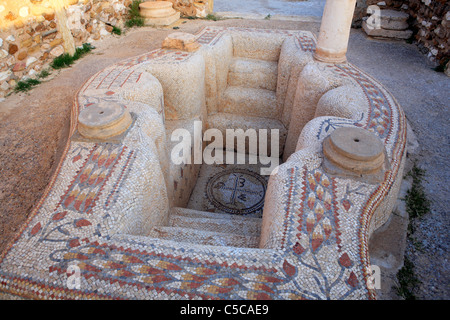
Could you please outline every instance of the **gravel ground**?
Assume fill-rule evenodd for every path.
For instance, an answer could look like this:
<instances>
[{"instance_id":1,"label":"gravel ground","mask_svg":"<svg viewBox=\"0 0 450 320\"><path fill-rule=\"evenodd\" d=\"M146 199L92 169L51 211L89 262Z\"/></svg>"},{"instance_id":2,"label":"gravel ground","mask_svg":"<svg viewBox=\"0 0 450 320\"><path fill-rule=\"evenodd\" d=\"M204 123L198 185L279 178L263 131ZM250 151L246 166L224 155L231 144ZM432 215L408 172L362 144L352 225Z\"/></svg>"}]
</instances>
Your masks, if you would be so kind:
<instances>
[{"instance_id":1,"label":"gravel ground","mask_svg":"<svg viewBox=\"0 0 450 320\"><path fill-rule=\"evenodd\" d=\"M326 0L270 0L244 0L246 1L238 0L215 0L214 5L214 12L234 12L266 15L270 14L271 16L276 15L312 16L321 17Z\"/></svg>"},{"instance_id":2,"label":"gravel ground","mask_svg":"<svg viewBox=\"0 0 450 320\"><path fill-rule=\"evenodd\" d=\"M413 263L415 267L415 274L422 283L415 294L418 299L450 299L450 267L448 259L449 246L450 242L448 231L450 226L448 210L450 192L448 187L450 171L450 147L449 143L450 129L448 122L450 118L450 78L443 73L435 72L431 63L422 55L414 44L408 44L403 41L371 40L360 30L352 30L347 57L349 61L366 71L386 86L403 107L409 123L417 139L419 146L409 150L408 156L411 161L417 160L417 166L425 170L425 178L423 182L427 197L431 202L431 212L421 219L414 221L416 229L412 237L421 243L420 249L409 239L406 246L406 255Z\"/></svg>"}]
</instances>

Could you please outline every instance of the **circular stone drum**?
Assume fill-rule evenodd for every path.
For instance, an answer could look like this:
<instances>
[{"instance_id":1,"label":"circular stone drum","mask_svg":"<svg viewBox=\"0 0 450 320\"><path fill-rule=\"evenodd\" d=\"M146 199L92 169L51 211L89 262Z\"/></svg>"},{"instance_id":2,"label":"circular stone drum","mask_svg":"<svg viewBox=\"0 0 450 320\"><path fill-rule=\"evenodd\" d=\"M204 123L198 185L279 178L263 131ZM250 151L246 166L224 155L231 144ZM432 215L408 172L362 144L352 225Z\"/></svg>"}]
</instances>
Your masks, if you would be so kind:
<instances>
[{"instance_id":1,"label":"circular stone drum","mask_svg":"<svg viewBox=\"0 0 450 320\"><path fill-rule=\"evenodd\" d=\"M166 17L172 15L176 12L173 8L173 6L172 2L166 1L146 1L148 2L144 2L139 5L141 17L142 16L145 18L157 18Z\"/></svg>"},{"instance_id":2,"label":"circular stone drum","mask_svg":"<svg viewBox=\"0 0 450 320\"><path fill-rule=\"evenodd\" d=\"M325 158L324 166L331 171L339 171L343 174L370 175L383 171L385 162L385 151L383 142L377 137L369 131L361 128L353 127L345 127L337 129L323 141L323 151Z\"/></svg>"},{"instance_id":3,"label":"circular stone drum","mask_svg":"<svg viewBox=\"0 0 450 320\"><path fill-rule=\"evenodd\" d=\"M128 129L132 122L132 118L130 114L123 105L111 102L99 102L101 103L90 105L81 111L78 118L78 131L83 138L92 139L98 139L103 140L122 134Z\"/></svg>"}]
</instances>

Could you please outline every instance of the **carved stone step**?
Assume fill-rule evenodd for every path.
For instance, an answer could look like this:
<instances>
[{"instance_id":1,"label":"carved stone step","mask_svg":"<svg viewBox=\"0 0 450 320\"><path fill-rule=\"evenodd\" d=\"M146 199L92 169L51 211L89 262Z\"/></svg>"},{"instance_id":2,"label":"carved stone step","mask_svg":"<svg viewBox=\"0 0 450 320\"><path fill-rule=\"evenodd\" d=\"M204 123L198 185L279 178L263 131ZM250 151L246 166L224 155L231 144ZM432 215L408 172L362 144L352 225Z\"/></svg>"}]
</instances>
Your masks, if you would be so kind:
<instances>
[{"instance_id":1,"label":"carved stone step","mask_svg":"<svg viewBox=\"0 0 450 320\"><path fill-rule=\"evenodd\" d=\"M200 230L233 234L238 234L257 237L260 235L261 227L261 219L247 219L235 220L224 218L197 218L182 216L174 215L170 216L168 226L173 227L184 227L189 226L189 228ZM223 216L231 216L227 214L223 214Z\"/></svg>"},{"instance_id":2,"label":"carved stone step","mask_svg":"<svg viewBox=\"0 0 450 320\"><path fill-rule=\"evenodd\" d=\"M174 227L160 227L154 227L147 236L151 237L180 242L185 242L202 245L225 246L248 248L257 248L259 245L259 237L224 233L199 230L198 229Z\"/></svg>"},{"instance_id":3,"label":"carved stone step","mask_svg":"<svg viewBox=\"0 0 450 320\"><path fill-rule=\"evenodd\" d=\"M224 149L226 145L226 129L234 129L232 130L242 129L244 132L249 129L255 129L258 134L260 129L267 129L267 147L265 155L272 157L279 157L283 153L287 132L283 124L279 120L260 117L248 116L244 116L228 113L218 113L208 117L208 128L216 128L222 132L224 139ZM278 154L272 154L272 134L275 134L270 130L278 130L278 138L279 143ZM246 139L246 148L245 152L250 152L248 142ZM235 139L234 148L236 150L237 139ZM258 150L257 154L261 154L258 145ZM258 144L259 142L260 136L258 136ZM277 149L273 149L275 153Z\"/></svg>"},{"instance_id":4,"label":"carved stone step","mask_svg":"<svg viewBox=\"0 0 450 320\"><path fill-rule=\"evenodd\" d=\"M221 101L221 106L220 110L223 112L249 116L253 116L276 119L278 118L278 112L277 108L276 95L275 91L270 90L236 86L229 86L224 92Z\"/></svg>"},{"instance_id":5,"label":"carved stone step","mask_svg":"<svg viewBox=\"0 0 450 320\"><path fill-rule=\"evenodd\" d=\"M197 218L220 219L225 219L229 221L250 221L254 223L259 222L260 218L251 217L238 215L227 214L212 212L203 211L186 208L179 207L175 207L171 209L170 215L174 215L192 218Z\"/></svg>"},{"instance_id":6,"label":"carved stone step","mask_svg":"<svg viewBox=\"0 0 450 320\"><path fill-rule=\"evenodd\" d=\"M394 30L404 30L408 28L409 26L407 21L409 17L407 13L399 11L391 10L388 9L384 10L380 10L380 16L381 28L385 29Z\"/></svg>"},{"instance_id":7,"label":"carved stone step","mask_svg":"<svg viewBox=\"0 0 450 320\"><path fill-rule=\"evenodd\" d=\"M413 32L412 30L392 30L380 28L379 29L375 28L371 29L367 24L366 21L363 21L362 26L363 30L365 31L367 35L374 37L387 38L404 39L408 39L412 36Z\"/></svg>"},{"instance_id":8,"label":"carved stone step","mask_svg":"<svg viewBox=\"0 0 450 320\"><path fill-rule=\"evenodd\" d=\"M268 61L244 58L234 58L229 68L228 81L228 86L234 86L249 87L259 89L263 89L275 91L277 86L277 69L278 71L277 62L273 61Z\"/></svg>"}]
</instances>

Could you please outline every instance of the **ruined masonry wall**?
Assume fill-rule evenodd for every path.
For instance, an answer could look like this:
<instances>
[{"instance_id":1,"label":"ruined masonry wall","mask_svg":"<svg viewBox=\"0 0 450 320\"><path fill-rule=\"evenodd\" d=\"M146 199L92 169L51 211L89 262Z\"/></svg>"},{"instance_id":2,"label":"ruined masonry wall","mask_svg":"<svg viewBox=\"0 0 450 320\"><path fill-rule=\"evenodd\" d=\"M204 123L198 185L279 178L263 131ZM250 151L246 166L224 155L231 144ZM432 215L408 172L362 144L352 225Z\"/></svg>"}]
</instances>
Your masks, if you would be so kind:
<instances>
[{"instance_id":1,"label":"ruined masonry wall","mask_svg":"<svg viewBox=\"0 0 450 320\"><path fill-rule=\"evenodd\" d=\"M410 27L414 32L414 37L417 42L420 49L427 55L430 60L442 65L449 62L450 54L449 48L450 44L448 40L450 37L450 3L446 0L410 0L406 1L392 0L358 0L355 12L353 24L356 28L361 25L362 18L366 16L367 7L371 5L377 5L382 9L391 9L405 12L410 15L409 23Z\"/></svg>"},{"instance_id":2,"label":"ruined masonry wall","mask_svg":"<svg viewBox=\"0 0 450 320\"><path fill-rule=\"evenodd\" d=\"M428 56L440 64L444 64L450 57L450 50L449 52L450 43L448 40L450 37L450 3L446 0L438 0L434 1L428 0L410 0L408 9L405 10L413 19L411 26L415 33L415 38L422 47L428 52Z\"/></svg>"},{"instance_id":3,"label":"ruined masonry wall","mask_svg":"<svg viewBox=\"0 0 450 320\"><path fill-rule=\"evenodd\" d=\"M47 67L54 58L64 53L63 40L62 34L58 28L57 20L52 3L56 0L16 0L12 1L0 0L0 99L5 97L9 93L13 91L18 81L36 77L39 72ZM122 29L127 18L129 6L133 0L62 0L65 5L68 22L76 47L99 40L111 33L114 25ZM170 0L176 10L180 11L182 16L190 16L205 17L208 13L212 12L213 0Z\"/></svg>"},{"instance_id":4,"label":"ruined masonry wall","mask_svg":"<svg viewBox=\"0 0 450 320\"><path fill-rule=\"evenodd\" d=\"M181 13L181 16L190 17L206 17L207 14L213 12L213 0L167 0L173 3L173 8Z\"/></svg>"},{"instance_id":5,"label":"ruined masonry wall","mask_svg":"<svg viewBox=\"0 0 450 320\"><path fill-rule=\"evenodd\" d=\"M13 90L18 81L34 77L49 65L54 58L64 53L62 34L58 28L57 20L51 0L18 0L12 1L0 0L0 98L4 97ZM113 26L123 27L128 11L128 7L132 0L110 0L106 1L96 0L64 0L69 27L74 38L75 46L80 46L84 43L92 42L110 34Z\"/></svg>"}]
</instances>

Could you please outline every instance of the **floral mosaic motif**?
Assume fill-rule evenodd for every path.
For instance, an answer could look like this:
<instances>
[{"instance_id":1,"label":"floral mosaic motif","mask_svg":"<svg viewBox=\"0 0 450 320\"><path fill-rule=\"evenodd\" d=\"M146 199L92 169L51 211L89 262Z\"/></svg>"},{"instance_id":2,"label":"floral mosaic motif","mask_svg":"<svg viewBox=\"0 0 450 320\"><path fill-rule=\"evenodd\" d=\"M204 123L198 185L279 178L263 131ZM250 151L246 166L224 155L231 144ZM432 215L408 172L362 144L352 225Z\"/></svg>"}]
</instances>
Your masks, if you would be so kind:
<instances>
[{"instance_id":1,"label":"floral mosaic motif","mask_svg":"<svg viewBox=\"0 0 450 320\"><path fill-rule=\"evenodd\" d=\"M88 157L69 187L65 194L61 197L60 206L64 209L85 213L91 213L92 209L95 205L95 201L113 170L116 163L120 158L126 147L106 143L95 145L92 149ZM72 158L72 162L81 155L79 153Z\"/></svg>"},{"instance_id":2,"label":"floral mosaic motif","mask_svg":"<svg viewBox=\"0 0 450 320\"><path fill-rule=\"evenodd\" d=\"M337 200L335 196L335 180L324 173L319 169L312 170L293 168L290 173L290 183L294 186L303 181L302 193L292 196L289 212L294 213L291 225L292 231L287 233L294 236L287 237L287 242L285 246L291 248L295 261L292 265L286 262L284 268L288 274L295 275L295 265L301 266L303 273L308 272L313 279L317 287L317 292L305 289L294 276L293 280L299 292L303 292L303 296L316 299L329 299L335 287L343 282L347 283L346 291L342 292L340 298L344 299L360 286L357 275L350 269L356 265L346 252L342 252L340 223L337 213ZM336 262L331 264L330 259L336 255ZM324 261L324 254L330 258Z\"/></svg>"},{"instance_id":3,"label":"floral mosaic motif","mask_svg":"<svg viewBox=\"0 0 450 320\"><path fill-rule=\"evenodd\" d=\"M362 185L360 185L354 188L350 189L350 184L346 184L346 191L344 195L340 200L340 204L344 211L349 212L353 205L354 205L352 200L351 198L351 194L355 194L360 196L364 196L365 192L367 192L367 190L366 186Z\"/></svg>"},{"instance_id":4,"label":"floral mosaic motif","mask_svg":"<svg viewBox=\"0 0 450 320\"><path fill-rule=\"evenodd\" d=\"M272 269L234 264L229 265L191 259L168 255L160 254L150 251L131 250L104 243L93 242L78 246L73 250L63 250L54 255L54 261L60 262L50 267L50 273L65 274L69 265L76 264L81 270L81 276L87 280L91 279L102 280L121 286L128 286L143 290L159 290L168 293L174 293L191 298L214 299L231 298L242 299L272 299L277 298L277 287L289 281L295 273L295 268L287 262L283 263L282 272Z\"/></svg>"},{"instance_id":5,"label":"floral mosaic motif","mask_svg":"<svg viewBox=\"0 0 450 320\"><path fill-rule=\"evenodd\" d=\"M365 125L360 122L355 123L356 126L364 127L370 131L378 135L380 139L387 139L392 132L392 107L384 92L368 77L353 66L349 64L337 65L335 67L337 71L348 77L348 76L353 78L363 90L369 102L371 111L368 116L367 121Z\"/></svg>"},{"instance_id":6,"label":"floral mosaic motif","mask_svg":"<svg viewBox=\"0 0 450 320\"><path fill-rule=\"evenodd\" d=\"M356 122L355 121L354 119L335 119L333 118L329 119L325 119L320 125L320 127L316 135L317 139L320 139L329 135L330 131L340 127L345 127L352 126L361 122L364 117L364 114L362 114L361 119Z\"/></svg>"},{"instance_id":7,"label":"floral mosaic motif","mask_svg":"<svg viewBox=\"0 0 450 320\"><path fill-rule=\"evenodd\" d=\"M78 218L73 212L65 211L56 211L48 221L44 225L39 221L31 230L29 234L30 238L37 236L39 242L58 242L65 243L68 249L80 246L82 242L86 242L87 238L81 239L81 235L85 234L87 228L89 227L90 231L89 233L99 234L98 229L99 226L95 224L94 220L87 218Z\"/></svg>"}]
</instances>

